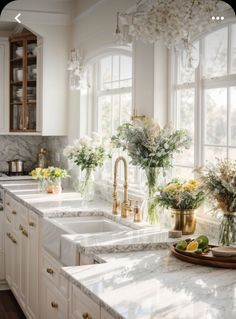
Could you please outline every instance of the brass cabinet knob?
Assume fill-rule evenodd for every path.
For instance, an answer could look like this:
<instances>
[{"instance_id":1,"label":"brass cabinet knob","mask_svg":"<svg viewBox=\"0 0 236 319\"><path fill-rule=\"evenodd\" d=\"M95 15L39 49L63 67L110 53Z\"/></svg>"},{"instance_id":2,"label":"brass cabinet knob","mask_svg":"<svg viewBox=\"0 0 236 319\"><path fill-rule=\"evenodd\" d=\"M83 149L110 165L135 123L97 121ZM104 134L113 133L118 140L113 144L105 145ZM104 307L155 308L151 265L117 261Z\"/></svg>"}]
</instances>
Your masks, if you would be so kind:
<instances>
[{"instance_id":1,"label":"brass cabinet knob","mask_svg":"<svg viewBox=\"0 0 236 319\"><path fill-rule=\"evenodd\" d=\"M9 206L11 204L8 202L6 202L6 205Z\"/></svg>"},{"instance_id":2,"label":"brass cabinet knob","mask_svg":"<svg viewBox=\"0 0 236 319\"><path fill-rule=\"evenodd\" d=\"M19 228L20 229L18 230L23 231L23 227L20 223Z\"/></svg>"},{"instance_id":3,"label":"brass cabinet knob","mask_svg":"<svg viewBox=\"0 0 236 319\"><path fill-rule=\"evenodd\" d=\"M83 319L92 319L92 315L91 317L87 312L85 313L83 313L82 316Z\"/></svg>"},{"instance_id":4,"label":"brass cabinet knob","mask_svg":"<svg viewBox=\"0 0 236 319\"><path fill-rule=\"evenodd\" d=\"M59 307L57 303L52 301L51 303L51 307L55 309L59 309L57 308Z\"/></svg>"},{"instance_id":5,"label":"brass cabinet knob","mask_svg":"<svg viewBox=\"0 0 236 319\"><path fill-rule=\"evenodd\" d=\"M14 215L18 214L17 213L17 212L13 210L12 213Z\"/></svg>"},{"instance_id":6,"label":"brass cabinet knob","mask_svg":"<svg viewBox=\"0 0 236 319\"><path fill-rule=\"evenodd\" d=\"M54 270L52 268L48 268L46 269L47 273L52 274L50 275L54 274Z\"/></svg>"},{"instance_id":7,"label":"brass cabinet knob","mask_svg":"<svg viewBox=\"0 0 236 319\"><path fill-rule=\"evenodd\" d=\"M29 226L34 227L35 227L35 223L33 222L29 222Z\"/></svg>"}]
</instances>

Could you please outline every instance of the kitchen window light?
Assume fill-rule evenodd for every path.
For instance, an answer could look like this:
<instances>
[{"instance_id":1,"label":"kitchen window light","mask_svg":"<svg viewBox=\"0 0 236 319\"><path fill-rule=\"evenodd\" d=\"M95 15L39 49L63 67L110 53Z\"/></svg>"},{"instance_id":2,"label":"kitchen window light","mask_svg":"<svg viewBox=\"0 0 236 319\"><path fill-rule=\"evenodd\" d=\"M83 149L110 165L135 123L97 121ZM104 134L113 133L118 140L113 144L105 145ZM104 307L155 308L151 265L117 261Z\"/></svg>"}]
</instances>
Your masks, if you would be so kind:
<instances>
[{"instance_id":1,"label":"kitchen window light","mask_svg":"<svg viewBox=\"0 0 236 319\"><path fill-rule=\"evenodd\" d=\"M193 176L193 169L215 161L216 157L221 158L236 159L236 61L236 25L235 20L233 22L223 23L209 33L198 38L194 45L200 62L198 68L193 69L183 67L181 56L184 54L180 52L174 56L173 84L174 94L171 113L173 121L178 128L184 128L188 129L193 139L192 145L189 151L175 158L175 167L173 170L173 176L181 176L185 178L189 178Z\"/></svg>"},{"instance_id":2,"label":"kitchen window light","mask_svg":"<svg viewBox=\"0 0 236 319\"><path fill-rule=\"evenodd\" d=\"M91 95L90 99L90 110L88 116L88 121L91 122L91 130L97 131L106 138L110 138L115 133L118 126L130 120L133 111L132 102L132 57L130 51L119 50L110 51L94 59L92 65L90 65L90 80L91 86L90 90ZM105 185L112 185L114 162L117 156L122 155L126 157L128 156L122 152L117 150L113 156L112 160L108 161L103 169L101 176L99 178L99 183ZM139 193L143 191L140 186L141 176L140 170L129 165L129 189L135 193ZM120 167L118 174L118 184L123 185L122 172L122 167Z\"/></svg>"}]
</instances>

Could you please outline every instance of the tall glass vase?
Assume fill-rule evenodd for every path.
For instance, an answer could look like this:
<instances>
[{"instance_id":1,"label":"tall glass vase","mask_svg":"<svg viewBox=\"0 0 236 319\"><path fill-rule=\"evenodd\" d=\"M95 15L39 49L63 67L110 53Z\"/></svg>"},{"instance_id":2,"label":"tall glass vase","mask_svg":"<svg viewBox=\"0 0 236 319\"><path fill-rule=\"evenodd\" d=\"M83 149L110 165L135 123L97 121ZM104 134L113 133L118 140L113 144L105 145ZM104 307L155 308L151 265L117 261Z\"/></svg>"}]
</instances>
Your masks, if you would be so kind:
<instances>
[{"instance_id":1,"label":"tall glass vase","mask_svg":"<svg viewBox=\"0 0 236 319\"><path fill-rule=\"evenodd\" d=\"M229 213L224 213L224 214L220 227L219 244L227 246L236 244L236 213L228 212Z\"/></svg>"},{"instance_id":2,"label":"tall glass vase","mask_svg":"<svg viewBox=\"0 0 236 319\"><path fill-rule=\"evenodd\" d=\"M94 183L94 176L93 171L92 169L88 169L82 171L79 178L79 191L83 200L86 201L90 201L94 199L95 188Z\"/></svg>"},{"instance_id":3,"label":"tall glass vase","mask_svg":"<svg viewBox=\"0 0 236 319\"><path fill-rule=\"evenodd\" d=\"M148 194L147 195L147 211L148 209L147 219L150 224L156 224L158 223L157 204L155 198L155 194L157 190L157 185L158 177L160 172L159 168L153 167L149 167L145 169L145 171L147 179Z\"/></svg>"}]
</instances>

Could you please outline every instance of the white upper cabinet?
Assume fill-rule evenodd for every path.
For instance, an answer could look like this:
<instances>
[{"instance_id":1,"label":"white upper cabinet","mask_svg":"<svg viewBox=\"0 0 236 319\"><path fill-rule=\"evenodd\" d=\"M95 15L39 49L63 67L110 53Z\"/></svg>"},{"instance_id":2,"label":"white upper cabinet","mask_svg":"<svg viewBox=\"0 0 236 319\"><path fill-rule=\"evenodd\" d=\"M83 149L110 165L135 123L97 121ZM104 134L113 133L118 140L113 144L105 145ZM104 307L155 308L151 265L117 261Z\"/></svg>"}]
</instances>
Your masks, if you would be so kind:
<instances>
[{"instance_id":1,"label":"white upper cabinet","mask_svg":"<svg viewBox=\"0 0 236 319\"><path fill-rule=\"evenodd\" d=\"M7 131L8 133L9 127L8 115L9 103L9 44L7 39L5 38L0 38L0 134L6 134Z\"/></svg>"},{"instance_id":2,"label":"white upper cabinet","mask_svg":"<svg viewBox=\"0 0 236 319\"><path fill-rule=\"evenodd\" d=\"M68 54L68 27L62 26L54 26L36 25L29 28L34 31L38 35L38 81L37 94L38 98L37 102L38 106L37 121L37 130L43 134L41 135L54 136L67 135L67 116L68 108L67 110L68 100L67 102L68 80L67 62Z\"/></svg>"},{"instance_id":3,"label":"white upper cabinet","mask_svg":"<svg viewBox=\"0 0 236 319\"><path fill-rule=\"evenodd\" d=\"M67 135L68 89L68 73L67 69L68 49L69 27L65 26L45 25L35 25L31 24L24 26L37 36L37 81L36 94L37 98L36 115L36 131L28 132L25 130L9 130L9 111L10 107L9 98L9 43L8 38L0 38L0 134L22 135L23 134L51 136L62 136Z\"/></svg>"}]
</instances>

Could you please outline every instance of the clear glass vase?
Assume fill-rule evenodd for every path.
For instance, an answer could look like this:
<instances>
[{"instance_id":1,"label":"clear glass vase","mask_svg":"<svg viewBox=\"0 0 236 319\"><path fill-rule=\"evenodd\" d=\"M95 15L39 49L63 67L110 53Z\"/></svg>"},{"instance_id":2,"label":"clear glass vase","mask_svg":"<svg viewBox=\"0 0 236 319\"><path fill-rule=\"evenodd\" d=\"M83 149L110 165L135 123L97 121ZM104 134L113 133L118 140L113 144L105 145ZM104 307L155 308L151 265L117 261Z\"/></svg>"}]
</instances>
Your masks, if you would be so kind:
<instances>
[{"instance_id":1,"label":"clear glass vase","mask_svg":"<svg viewBox=\"0 0 236 319\"><path fill-rule=\"evenodd\" d=\"M147 193L147 221L151 224L157 224L159 220L158 221L157 204L155 198L156 190L157 192L158 179L160 172L159 168L153 167L149 167L145 169L145 171L147 179L147 188L148 186Z\"/></svg>"},{"instance_id":2,"label":"clear glass vase","mask_svg":"<svg viewBox=\"0 0 236 319\"><path fill-rule=\"evenodd\" d=\"M81 196L84 201L90 201L94 199L95 190L94 179L94 174L93 170L89 169L82 171L79 177L79 184L78 191L80 192Z\"/></svg>"},{"instance_id":3,"label":"clear glass vase","mask_svg":"<svg viewBox=\"0 0 236 319\"><path fill-rule=\"evenodd\" d=\"M46 190L47 184L45 179L39 179L38 182L38 191L41 192L46 192Z\"/></svg>"},{"instance_id":4,"label":"clear glass vase","mask_svg":"<svg viewBox=\"0 0 236 319\"><path fill-rule=\"evenodd\" d=\"M231 212L227 213L224 213L224 214L220 227L219 241L219 245L223 245L227 246L234 245L236 244L236 213L232 213Z\"/></svg>"}]
</instances>

